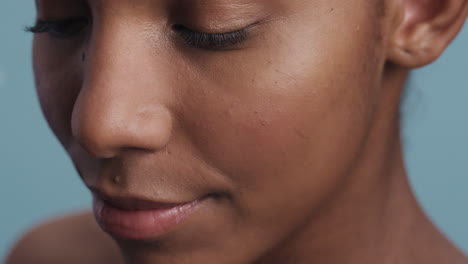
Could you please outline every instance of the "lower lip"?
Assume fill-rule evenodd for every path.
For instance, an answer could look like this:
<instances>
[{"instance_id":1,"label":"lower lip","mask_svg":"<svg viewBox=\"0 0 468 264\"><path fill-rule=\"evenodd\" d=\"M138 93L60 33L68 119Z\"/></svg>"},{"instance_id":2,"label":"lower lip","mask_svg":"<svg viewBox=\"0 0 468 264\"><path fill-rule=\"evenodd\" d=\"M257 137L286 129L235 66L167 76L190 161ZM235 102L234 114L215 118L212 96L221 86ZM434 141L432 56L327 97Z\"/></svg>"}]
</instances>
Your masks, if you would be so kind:
<instances>
[{"instance_id":1,"label":"lower lip","mask_svg":"<svg viewBox=\"0 0 468 264\"><path fill-rule=\"evenodd\" d=\"M200 201L196 200L189 203L176 205L172 207L142 210L124 210L110 205L97 198L93 200L94 214L98 223L104 231L110 234L124 239L139 240L144 240L155 239L169 232L192 213L193 213Z\"/></svg>"}]
</instances>

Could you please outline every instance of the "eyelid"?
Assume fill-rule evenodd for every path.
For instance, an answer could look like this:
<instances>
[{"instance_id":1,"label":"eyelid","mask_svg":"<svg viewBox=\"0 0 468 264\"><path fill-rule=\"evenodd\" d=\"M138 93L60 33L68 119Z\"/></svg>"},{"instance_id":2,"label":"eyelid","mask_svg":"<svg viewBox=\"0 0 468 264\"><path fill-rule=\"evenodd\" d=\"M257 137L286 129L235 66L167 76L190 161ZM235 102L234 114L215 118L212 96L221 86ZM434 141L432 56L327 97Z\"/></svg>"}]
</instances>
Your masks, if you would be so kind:
<instances>
[{"instance_id":1,"label":"eyelid","mask_svg":"<svg viewBox=\"0 0 468 264\"><path fill-rule=\"evenodd\" d=\"M245 27L240 29L228 31L218 32L206 32L193 29L190 28L179 24L177 24L172 27L175 31L192 33L195 34L209 36L223 36L241 34L245 34L249 28L250 27Z\"/></svg>"},{"instance_id":2,"label":"eyelid","mask_svg":"<svg viewBox=\"0 0 468 264\"><path fill-rule=\"evenodd\" d=\"M239 44L247 40L251 37L250 30L254 27L262 23L262 21L258 21L242 28L235 30L226 31L222 32L206 32L192 29L186 26L179 24L173 25L173 30L188 44L197 48L209 50L228 50L237 49Z\"/></svg>"},{"instance_id":3,"label":"eyelid","mask_svg":"<svg viewBox=\"0 0 468 264\"><path fill-rule=\"evenodd\" d=\"M59 19L49 20L38 19L34 25L25 27L24 31L35 33L48 33L55 37L60 38L66 38L78 33L91 23L87 17L80 16L82 17L72 17L63 19ZM64 29L69 30L69 32L59 32L61 27L63 27L62 30L65 31Z\"/></svg>"},{"instance_id":4,"label":"eyelid","mask_svg":"<svg viewBox=\"0 0 468 264\"><path fill-rule=\"evenodd\" d=\"M211 34L224 34L236 32L244 30L248 30L251 28L261 24L264 23L264 19L248 24L240 23L236 25L225 26L221 25L212 26L208 27L202 26L188 26L182 23L183 24L176 24L172 27L184 27L198 33Z\"/></svg>"},{"instance_id":5,"label":"eyelid","mask_svg":"<svg viewBox=\"0 0 468 264\"><path fill-rule=\"evenodd\" d=\"M187 44L196 48L204 49L209 50L223 50L237 45L246 40L248 36L247 32L243 29L235 31L220 33L209 33L201 32L193 30L181 25L174 25L173 29L174 29L182 40Z\"/></svg>"}]
</instances>

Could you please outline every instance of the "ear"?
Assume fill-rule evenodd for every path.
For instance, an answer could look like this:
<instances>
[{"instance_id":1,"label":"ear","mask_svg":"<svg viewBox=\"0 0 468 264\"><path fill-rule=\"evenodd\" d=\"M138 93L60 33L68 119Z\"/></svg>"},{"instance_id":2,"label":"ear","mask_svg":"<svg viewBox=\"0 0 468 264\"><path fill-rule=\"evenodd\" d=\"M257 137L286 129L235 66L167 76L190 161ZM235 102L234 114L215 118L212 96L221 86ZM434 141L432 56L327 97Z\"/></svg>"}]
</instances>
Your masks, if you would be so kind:
<instances>
[{"instance_id":1,"label":"ear","mask_svg":"<svg viewBox=\"0 0 468 264\"><path fill-rule=\"evenodd\" d=\"M439 57L450 43L456 36L462 27L468 15L468 0L400 0L394 7L393 11L397 12L396 17L400 17L399 21L393 27L388 48L388 60L398 65L408 68L415 68L424 66L431 63Z\"/></svg>"}]
</instances>

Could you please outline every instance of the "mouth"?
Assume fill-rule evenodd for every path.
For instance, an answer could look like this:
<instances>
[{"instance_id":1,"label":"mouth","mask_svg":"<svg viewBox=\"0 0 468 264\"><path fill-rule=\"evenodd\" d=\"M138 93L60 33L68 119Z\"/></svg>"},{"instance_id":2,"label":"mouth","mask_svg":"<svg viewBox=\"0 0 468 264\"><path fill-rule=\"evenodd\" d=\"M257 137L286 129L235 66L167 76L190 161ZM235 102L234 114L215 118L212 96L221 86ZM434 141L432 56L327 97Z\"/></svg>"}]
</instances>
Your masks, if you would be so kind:
<instances>
[{"instance_id":1,"label":"mouth","mask_svg":"<svg viewBox=\"0 0 468 264\"><path fill-rule=\"evenodd\" d=\"M187 218L199 208L201 204L209 195L192 201L180 203L172 203L151 201L130 197L123 197L115 198L94 194L93 197L93 208L95 217L98 223L103 230L111 235L124 239L135 240L147 240L156 239L174 230L181 222Z\"/></svg>"}]
</instances>

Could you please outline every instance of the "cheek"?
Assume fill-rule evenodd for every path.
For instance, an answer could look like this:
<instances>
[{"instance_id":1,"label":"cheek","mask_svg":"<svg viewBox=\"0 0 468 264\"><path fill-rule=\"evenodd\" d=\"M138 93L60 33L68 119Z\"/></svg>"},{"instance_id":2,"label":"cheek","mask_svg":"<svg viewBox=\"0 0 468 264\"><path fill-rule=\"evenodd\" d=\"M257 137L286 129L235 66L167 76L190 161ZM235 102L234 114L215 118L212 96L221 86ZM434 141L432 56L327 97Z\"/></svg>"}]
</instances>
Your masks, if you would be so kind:
<instances>
[{"instance_id":1,"label":"cheek","mask_svg":"<svg viewBox=\"0 0 468 264\"><path fill-rule=\"evenodd\" d=\"M211 105L210 109L193 110L191 118L196 119L187 133L194 137L194 141L210 161L227 174L241 187L256 192L270 185L270 190L287 186L294 182L291 177L295 177L295 186L306 183L311 184L321 182L320 177L328 177L332 179L344 169L357 151L369 126L369 114L360 109L361 99L351 95L309 92L313 89L313 80L288 87L298 93L303 90L300 96L266 94L253 103L252 98L239 101L232 99L205 102L199 105ZM353 89L347 84L346 88Z\"/></svg>"},{"instance_id":2,"label":"cheek","mask_svg":"<svg viewBox=\"0 0 468 264\"><path fill-rule=\"evenodd\" d=\"M287 40L279 38L268 44L265 50L240 59L232 58L228 66L221 66L201 75L213 77L200 82L201 86L194 88L200 94L190 94L191 100L187 100L188 132L209 163L215 165L236 183L246 197L244 204L266 208L271 203L287 206L288 199L302 198L315 203L343 178L361 149L371 125L374 101L376 97L378 69L374 61L367 59L373 57L371 29L360 28L358 33L352 28L336 28L323 32L301 30L308 34L290 35ZM343 45L347 39L359 39L363 41ZM342 31L337 37L330 32Z\"/></svg>"},{"instance_id":3,"label":"cheek","mask_svg":"<svg viewBox=\"0 0 468 264\"><path fill-rule=\"evenodd\" d=\"M236 54L225 56L213 67L198 74L197 86L189 89L198 93L187 93L190 97L184 98L187 133L205 160L233 182L235 191L232 196L235 223L241 223L233 233L242 237L257 237L260 244L278 241L281 237L307 221L316 208L346 182L348 173L358 158L371 127L381 67L374 57L374 29L361 27L357 32L354 25L329 21L331 26L321 31L302 29L300 34L290 34L286 37L277 37L263 47L241 56ZM348 39L361 40L348 43Z\"/></svg>"},{"instance_id":4,"label":"cheek","mask_svg":"<svg viewBox=\"0 0 468 264\"><path fill-rule=\"evenodd\" d=\"M61 45L58 49L44 36L36 36L33 45L33 64L37 93L42 110L46 120L54 133L65 147L70 143L71 139L70 120L73 107L81 86L81 77L79 61L79 55L71 44L65 49Z\"/></svg>"}]
</instances>

